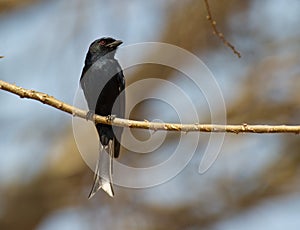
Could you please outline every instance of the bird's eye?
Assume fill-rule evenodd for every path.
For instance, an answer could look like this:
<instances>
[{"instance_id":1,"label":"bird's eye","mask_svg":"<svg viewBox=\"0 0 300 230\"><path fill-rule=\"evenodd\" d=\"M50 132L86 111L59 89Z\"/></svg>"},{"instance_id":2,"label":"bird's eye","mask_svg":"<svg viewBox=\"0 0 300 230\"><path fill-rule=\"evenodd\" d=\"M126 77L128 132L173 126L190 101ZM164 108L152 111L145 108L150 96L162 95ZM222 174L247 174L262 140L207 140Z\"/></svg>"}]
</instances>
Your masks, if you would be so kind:
<instances>
[{"instance_id":1,"label":"bird's eye","mask_svg":"<svg viewBox=\"0 0 300 230\"><path fill-rule=\"evenodd\" d=\"M98 43L102 46L106 44L107 43L103 40Z\"/></svg>"}]
</instances>

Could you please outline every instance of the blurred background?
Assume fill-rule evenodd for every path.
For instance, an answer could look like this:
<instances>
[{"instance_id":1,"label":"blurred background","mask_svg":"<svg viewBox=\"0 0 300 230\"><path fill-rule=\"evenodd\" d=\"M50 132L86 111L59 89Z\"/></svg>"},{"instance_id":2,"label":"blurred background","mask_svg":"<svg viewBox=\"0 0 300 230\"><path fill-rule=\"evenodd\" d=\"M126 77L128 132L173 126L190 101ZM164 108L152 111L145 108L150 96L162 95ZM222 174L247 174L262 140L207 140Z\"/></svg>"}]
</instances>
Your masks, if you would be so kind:
<instances>
[{"instance_id":1,"label":"blurred background","mask_svg":"<svg viewBox=\"0 0 300 230\"><path fill-rule=\"evenodd\" d=\"M199 146L191 161L179 175L161 185L145 189L133 189L115 186L116 197L112 199L101 191L88 201L87 196L92 183L93 173L80 156L73 136L71 116L33 101L21 99L7 92L0 91L1 114L0 119L0 229L74 230L79 229L211 229L215 230L240 229L300 229L300 135L284 134L227 134L219 156L214 165L202 176L197 171L209 134L200 134ZM98 37L110 36L123 40L125 45L141 42L164 42L179 46L198 56L211 70L221 88L226 105L228 124L299 124L300 114L300 13L300 0L245 0L209 1L213 15L218 23L218 27L243 55L240 60L212 33L212 29L206 18L207 14L203 0L178 1L172 0L167 1L155 0L151 1L53 0L0 0L0 55L6 56L0 62L0 79L23 87L45 92L72 105L78 86L84 60L89 44ZM198 92L193 93L192 86L174 71L162 66L145 65L125 71L128 85L145 78L154 76L171 81L185 88L199 111L199 122L210 122L209 112L203 96ZM120 161L140 166L151 165L169 157L178 140L178 133L168 133L164 145L152 153L140 155L124 149ZM177 122L176 114L161 101L146 101L137 106L130 114L130 119L161 119ZM148 131L132 131L137 138L145 141L148 137ZM159 86L142 89L146 92L163 90Z\"/></svg>"}]
</instances>

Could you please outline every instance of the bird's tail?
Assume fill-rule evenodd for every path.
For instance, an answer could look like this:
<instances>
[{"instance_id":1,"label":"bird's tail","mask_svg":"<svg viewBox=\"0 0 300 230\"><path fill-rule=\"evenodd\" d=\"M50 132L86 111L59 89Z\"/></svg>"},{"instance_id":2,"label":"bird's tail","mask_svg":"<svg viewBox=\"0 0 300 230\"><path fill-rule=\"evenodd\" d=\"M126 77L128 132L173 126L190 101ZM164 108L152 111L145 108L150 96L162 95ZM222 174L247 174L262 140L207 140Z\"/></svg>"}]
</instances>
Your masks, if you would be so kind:
<instances>
[{"instance_id":1,"label":"bird's tail","mask_svg":"<svg viewBox=\"0 0 300 230\"><path fill-rule=\"evenodd\" d=\"M104 146L100 143L99 157L98 160L95 172L94 177L93 185L89 195L88 198L91 198L99 189L103 189L109 196L113 197L114 193L112 183L112 168L114 152L114 147L113 142L111 139L108 144L108 145Z\"/></svg>"}]
</instances>

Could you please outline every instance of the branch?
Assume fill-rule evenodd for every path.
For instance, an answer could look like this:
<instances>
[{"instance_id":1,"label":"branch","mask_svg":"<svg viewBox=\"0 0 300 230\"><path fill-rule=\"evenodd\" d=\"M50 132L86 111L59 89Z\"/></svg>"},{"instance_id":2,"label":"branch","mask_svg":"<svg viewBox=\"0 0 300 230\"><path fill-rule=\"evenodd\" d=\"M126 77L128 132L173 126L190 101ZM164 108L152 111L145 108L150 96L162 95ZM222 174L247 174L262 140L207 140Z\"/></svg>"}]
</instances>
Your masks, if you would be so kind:
<instances>
[{"instance_id":1,"label":"branch","mask_svg":"<svg viewBox=\"0 0 300 230\"><path fill-rule=\"evenodd\" d=\"M115 118L112 120L104 116L94 115L93 119L96 123L100 123L118 126L133 128L156 130L173 131L178 131L189 132L193 131L204 132L214 132L243 133L289 133L300 134L300 126L276 125L250 125L246 124L238 125L225 125L203 124L183 124L165 123L161 123L144 121L126 120L128 119ZM85 111L70 105L58 100L52 96L44 93L32 90L25 89L9 83L0 80L0 89L7 91L20 96L22 98L26 98L36 100L55 108L78 117L86 119L88 111Z\"/></svg>"},{"instance_id":2,"label":"branch","mask_svg":"<svg viewBox=\"0 0 300 230\"><path fill-rule=\"evenodd\" d=\"M204 0L206 6L207 12L208 13L207 20L210 21L213 30L213 34L220 38L224 44L230 48L240 59L241 57L241 56L240 52L236 50L234 46L229 42L226 39L223 34L224 33L219 32L216 26L217 23L216 22L212 17L211 11L210 8L208 1L209 0Z\"/></svg>"}]
</instances>

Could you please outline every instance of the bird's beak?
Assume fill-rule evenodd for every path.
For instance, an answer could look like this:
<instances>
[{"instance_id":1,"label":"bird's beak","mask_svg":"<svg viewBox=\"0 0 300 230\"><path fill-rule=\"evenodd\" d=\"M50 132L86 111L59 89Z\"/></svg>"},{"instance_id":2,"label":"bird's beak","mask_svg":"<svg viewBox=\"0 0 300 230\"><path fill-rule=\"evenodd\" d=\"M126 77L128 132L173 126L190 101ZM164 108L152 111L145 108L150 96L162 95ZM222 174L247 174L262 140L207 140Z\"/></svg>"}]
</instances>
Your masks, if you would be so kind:
<instances>
[{"instance_id":1,"label":"bird's beak","mask_svg":"<svg viewBox=\"0 0 300 230\"><path fill-rule=\"evenodd\" d=\"M110 43L105 46L112 48L115 48L122 44L123 42L121 40L117 40L115 41Z\"/></svg>"}]
</instances>

